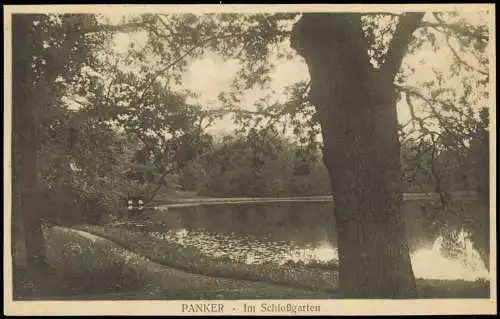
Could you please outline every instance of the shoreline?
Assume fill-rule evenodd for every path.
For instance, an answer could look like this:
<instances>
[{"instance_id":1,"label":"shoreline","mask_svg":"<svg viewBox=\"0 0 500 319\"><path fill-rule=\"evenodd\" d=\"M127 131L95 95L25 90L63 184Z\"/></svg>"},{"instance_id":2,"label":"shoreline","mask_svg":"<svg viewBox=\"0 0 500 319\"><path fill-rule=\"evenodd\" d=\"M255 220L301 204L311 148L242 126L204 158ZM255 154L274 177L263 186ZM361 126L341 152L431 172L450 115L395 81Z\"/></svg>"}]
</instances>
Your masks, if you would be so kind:
<instances>
[{"instance_id":1,"label":"shoreline","mask_svg":"<svg viewBox=\"0 0 500 319\"><path fill-rule=\"evenodd\" d=\"M316 196L275 197L198 197L178 198L156 199L152 200L153 207L149 206L144 208L168 208L211 205L242 204L251 203L278 203L311 202L333 202L333 195L318 195ZM441 196L437 193L403 193L403 200L406 201L439 200ZM474 201L477 197L477 192L456 192L448 192L452 197L464 201Z\"/></svg>"},{"instance_id":2,"label":"shoreline","mask_svg":"<svg viewBox=\"0 0 500 319\"><path fill-rule=\"evenodd\" d=\"M278 285L313 292L318 292L334 294L338 293L338 286L333 282L338 280L337 275L331 276L337 272L333 269L329 269L295 265L280 266L272 264L247 265L233 261L223 260L208 256L202 256L191 249L181 248L177 245L164 243L152 238L146 240L143 233L111 227L87 226L76 227L78 229L101 236L132 252L139 253L153 261L169 267L195 274L199 274L212 277ZM489 282L457 280L420 279L416 278L420 294L418 299L435 298L487 298L486 294L489 294Z\"/></svg>"}]
</instances>

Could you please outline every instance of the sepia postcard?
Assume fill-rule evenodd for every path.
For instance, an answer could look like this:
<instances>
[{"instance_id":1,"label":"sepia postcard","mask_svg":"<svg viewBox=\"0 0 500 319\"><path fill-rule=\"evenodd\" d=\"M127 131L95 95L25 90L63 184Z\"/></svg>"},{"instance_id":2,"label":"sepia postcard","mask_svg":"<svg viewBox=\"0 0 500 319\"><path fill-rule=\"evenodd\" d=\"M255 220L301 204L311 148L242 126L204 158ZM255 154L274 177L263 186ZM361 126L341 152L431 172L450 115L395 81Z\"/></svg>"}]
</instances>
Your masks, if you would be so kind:
<instances>
[{"instance_id":1,"label":"sepia postcard","mask_svg":"<svg viewBox=\"0 0 500 319\"><path fill-rule=\"evenodd\" d=\"M4 311L7 315L253 315L309 315L496 314L496 67L495 4L228 5L6 5L4 11Z\"/></svg>"}]
</instances>

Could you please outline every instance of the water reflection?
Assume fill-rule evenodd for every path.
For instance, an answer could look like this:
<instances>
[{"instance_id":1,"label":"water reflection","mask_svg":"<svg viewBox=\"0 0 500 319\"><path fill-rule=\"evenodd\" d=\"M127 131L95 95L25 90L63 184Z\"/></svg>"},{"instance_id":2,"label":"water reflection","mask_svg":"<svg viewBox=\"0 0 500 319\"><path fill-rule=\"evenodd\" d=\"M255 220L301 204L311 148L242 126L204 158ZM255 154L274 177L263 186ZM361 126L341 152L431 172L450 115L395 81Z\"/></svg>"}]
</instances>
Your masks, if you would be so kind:
<instances>
[{"instance_id":1,"label":"water reflection","mask_svg":"<svg viewBox=\"0 0 500 319\"><path fill-rule=\"evenodd\" d=\"M289 261L301 261L306 263L313 262L327 262L336 258L335 250L331 244L325 241L315 246L302 247L293 242L283 241L274 241L268 236L261 238L233 233L210 233L198 230L194 231L189 231L185 229L171 230L164 232L148 232L152 237L163 240L176 243L184 247L192 247L197 249L203 254L215 257L227 258L232 260L249 264L274 263L283 264Z\"/></svg>"},{"instance_id":2,"label":"water reflection","mask_svg":"<svg viewBox=\"0 0 500 319\"><path fill-rule=\"evenodd\" d=\"M225 205L171 208L167 211L157 211L149 213L147 219L167 225L168 229L201 230L212 233L233 233L275 241L294 241L298 246L317 245L321 242L328 241L330 245L336 246L335 222L332 215L333 207L332 202L319 202L291 203L281 202L274 203L230 204ZM412 251L426 245L431 246L436 238L426 223L419 203L413 202L407 202L404 207L405 213L409 244Z\"/></svg>"},{"instance_id":3,"label":"water reflection","mask_svg":"<svg viewBox=\"0 0 500 319\"><path fill-rule=\"evenodd\" d=\"M458 245L462 247L458 251L457 257L445 257L444 248L444 240L441 236L437 238L434 244L431 248L423 248L412 254L412 261L414 273L417 278L436 279L440 279L444 280L451 279L461 279L471 281L479 279L489 280L489 273L480 257L479 253L475 250L465 231L461 230Z\"/></svg>"},{"instance_id":4,"label":"water reflection","mask_svg":"<svg viewBox=\"0 0 500 319\"><path fill-rule=\"evenodd\" d=\"M313 261L321 262L326 263L330 261L338 261L338 252L336 248L331 245L329 241L320 241L317 246L313 247L310 246L305 248L294 248L289 251L288 260L292 261L297 262L301 261L307 263Z\"/></svg>"},{"instance_id":5,"label":"water reflection","mask_svg":"<svg viewBox=\"0 0 500 319\"><path fill-rule=\"evenodd\" d=\"M157 211L148 213L147 219L151 222L148 228L150 235L160 239L170 241L186 247L194 247L204 254L220 258L225 258L249 264L270 263L283 264L289 262L318 263L336 263L338 259L332 203L276 203L205 206L170 209L166 212ZM436 279L455 279L474 280L480 278L486 279L489 275L480 257L464 234L459 239L460 252L458 256L446 257L443 251L443 239L431 231L424 218L420 202L406 202L404 208L407 230L414 271L417 278Z\"/></svg>"}]
</instances>

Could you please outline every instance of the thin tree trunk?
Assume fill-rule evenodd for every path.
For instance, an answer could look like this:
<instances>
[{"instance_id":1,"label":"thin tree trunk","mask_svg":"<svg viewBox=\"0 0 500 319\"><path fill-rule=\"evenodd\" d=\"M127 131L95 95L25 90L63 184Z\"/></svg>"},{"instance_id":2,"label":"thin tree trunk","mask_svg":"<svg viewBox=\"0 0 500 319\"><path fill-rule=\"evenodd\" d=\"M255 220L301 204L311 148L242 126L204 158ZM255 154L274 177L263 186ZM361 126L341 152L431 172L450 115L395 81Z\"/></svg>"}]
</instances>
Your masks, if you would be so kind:
<instances>
[{"instance_id":1,"label":"thin tree trunk","mask_svg":"<svg viewBox=\"0 0 500 319\"><path fill-rule=\"evenodd\" d=\"M478 127L477 132L477 136L471 145L473 157L473 172L475 176L477 185L476 186L478 197L478 206L472 234L475 247L479 252L482 260L489 271L490 239L490 204L489 183L490 179L489 168L489 133L484 127Z\"/></svg>"},{"instance_id":2,"label":"thin tree trunk","mask_svg":"<svg viewBox=\"0 0 500 319\"><path fill-rule=\"evenodd\" d=\"M12 57L13 61L12 96L12 115L13 119L12 126L12 157L14 202L12 214L16 216L13 220L19 220L22 225L22 230L26 248L26 265L29 272L33 274L37 274L46 269L46 263L44 241L41 226L38 182L37 173L37 150L35 105L33 104L36 99L32 95L32 79L30 55L30 31L32 27L32 21L30 17L25 15L13 15L12 23L13 37L13 46Z\"/></svg>"},{"instance_id":3,"label":"thin tree trunk","mask_svg":"<svg viewBox=\"0 0 500 319\"><path fill-rule=\"evenodd\" d=\"M358 14L306 14L295 26L292 38L293 47L305 58L311 77L310 101L316 106L322 131L324 147L324 162L329 172L333 195L339 255L340 289L346 298L416 298L416 286L407 243L405 224L402 215L402 186L400 162L400 149L397 132L396 94L392 83L393 77L374 69L369 62Z\"/></svg>"}]
</instances>

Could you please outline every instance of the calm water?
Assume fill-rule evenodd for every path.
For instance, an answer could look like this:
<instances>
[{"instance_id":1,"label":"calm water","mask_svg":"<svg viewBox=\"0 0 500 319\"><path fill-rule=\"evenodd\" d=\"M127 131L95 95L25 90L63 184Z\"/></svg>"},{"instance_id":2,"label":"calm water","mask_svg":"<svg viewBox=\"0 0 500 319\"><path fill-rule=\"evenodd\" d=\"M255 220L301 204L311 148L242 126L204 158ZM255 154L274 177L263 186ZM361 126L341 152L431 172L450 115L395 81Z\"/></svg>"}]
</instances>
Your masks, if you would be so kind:
<instances>
[{"instance_id":1,"label":"calm water","mask_svg":"<svg viewBox=\"0 0 500 319\"><path fill-rule=\"evenodd\" d=\"M322 263L337 261L335 225L333 218L333 203L327 202L281 203L226 204L172 208L145 213L142 220L134 223L134 227L147 230L151 236L164 240L172 241L184 246L195 247L205 254L217 257L223 257L245 262L250 264L268 262L282 264L288 261L300 261L306 263L314 261ZM479 257L465 237L456 243L464 254L453 259L445 258L441 252L442 240L430 226L425 224L421 201L406 201L404 208L408 237L415 273L419 277L442 279L474 279L487 277L488 273ZM461 203L462 209L473 211L474 204Z\"/></svg>"}]
</instances>

